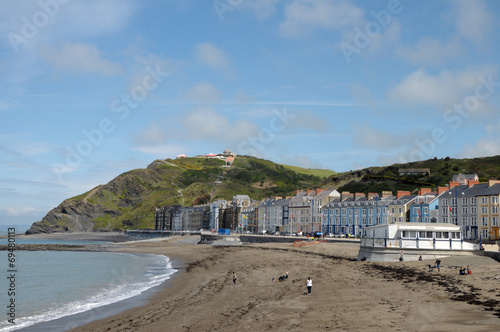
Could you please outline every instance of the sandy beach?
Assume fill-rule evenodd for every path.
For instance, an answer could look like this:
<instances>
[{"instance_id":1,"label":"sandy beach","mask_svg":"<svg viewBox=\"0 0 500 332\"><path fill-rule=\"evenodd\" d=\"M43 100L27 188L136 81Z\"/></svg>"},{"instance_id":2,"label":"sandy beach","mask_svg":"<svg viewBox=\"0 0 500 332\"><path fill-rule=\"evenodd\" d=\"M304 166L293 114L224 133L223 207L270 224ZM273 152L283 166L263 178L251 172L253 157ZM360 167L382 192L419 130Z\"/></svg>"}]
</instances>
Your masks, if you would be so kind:
<instances>
[{"instance_id":1,"label":"sandy beach","mask_svg":"<svg viewBox=\"0 0 500 332\"><path fill-rule=\"evenodd\" d=\"M429 261L415 262L379 263L354 261L358 251L358 243L324 243L296 248L289 244L258 244L235 246L196 245L197 237L179 237L168 239L123 243L113 251L162 254L182 263L176 276L144 306L126 311L114 316L79 327L72 331L297 331L306 329L312 331L365 331L369 330L408 331L475 331L496 330L500 324L500 263L484 256L443 258L441 272L428 270ZM460 276L458 270L462 265L470 265L473 275ZM312 294L307 296L306 281L309 276L313 280ZM287 272L289 276L285 282L272 281ZM236 285L232 281L233 271L237 277Z\"/></svg>"}]
</instances>

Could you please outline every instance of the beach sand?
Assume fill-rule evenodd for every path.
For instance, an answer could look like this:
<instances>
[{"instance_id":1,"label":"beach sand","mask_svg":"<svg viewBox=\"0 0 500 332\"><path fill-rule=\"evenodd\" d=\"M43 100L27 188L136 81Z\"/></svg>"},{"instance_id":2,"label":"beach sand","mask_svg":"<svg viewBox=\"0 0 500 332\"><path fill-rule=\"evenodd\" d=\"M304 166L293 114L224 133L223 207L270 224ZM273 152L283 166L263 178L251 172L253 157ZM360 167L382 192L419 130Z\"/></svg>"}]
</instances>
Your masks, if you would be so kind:
<instances>
[{"instance_id":1,"label":"beach sand","mask_svg":"<svg viewBox=\"0 0 500 332\"><path fill-rule=\"evenodd\" d=\"M114 316L79 327L72 331L303 331L362 331L375 330L398 331L474 331L497 330L500 325L500 264L492 259L478 256L443 258L441 272L428 270L429 261L381 263L355 261L359 248L357 243L324 243L296 248L289 244L257 244L225 247L195 244L199 237L182 237L160 240L125 243L112 251L163 254L183 263L175 277L144 306L126 311ZM460 276L457 269L464 265L471 265L473 275ZM309 276L313 280L312 294L307 296L306 281ZM289 276L286 282L271 281L287 272ZM233 271L238 277L235 285L232 280Z\"/></svg>"}]
</instances>

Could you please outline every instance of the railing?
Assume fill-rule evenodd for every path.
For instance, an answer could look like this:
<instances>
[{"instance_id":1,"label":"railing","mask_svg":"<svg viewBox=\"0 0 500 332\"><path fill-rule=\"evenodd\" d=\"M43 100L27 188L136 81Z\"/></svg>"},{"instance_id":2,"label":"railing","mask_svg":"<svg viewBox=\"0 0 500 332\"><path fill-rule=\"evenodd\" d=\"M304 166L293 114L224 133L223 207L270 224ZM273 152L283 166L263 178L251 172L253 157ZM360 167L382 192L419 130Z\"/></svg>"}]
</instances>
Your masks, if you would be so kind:
<instances>
[{"instance_id":1,"label":"railing","mask_svg":"<svg viewBox=\"0 0 500 332\"><path fill-rule=\"evenodd\" d=\"M460 239L421 239L417 238L411 239L400 239L378 238L362 238L359 246L368 247L387 248L430 249L455 250L478 250L479 246L475 244L464 241Z\"/></svg>"}]
</instances>

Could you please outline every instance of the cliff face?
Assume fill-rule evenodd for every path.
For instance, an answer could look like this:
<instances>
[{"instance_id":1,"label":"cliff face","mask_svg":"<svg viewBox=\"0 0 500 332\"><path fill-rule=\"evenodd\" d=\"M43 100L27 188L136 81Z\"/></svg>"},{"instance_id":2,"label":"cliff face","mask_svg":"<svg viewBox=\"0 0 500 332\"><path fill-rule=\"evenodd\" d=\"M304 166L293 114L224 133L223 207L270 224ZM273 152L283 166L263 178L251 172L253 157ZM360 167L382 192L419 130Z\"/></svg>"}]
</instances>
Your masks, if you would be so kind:
<instances>
[{"instance_id":1,"label":"cliff face","mask_svg":"<svg viewBox=\"0 0 500 332\"><path fill-rule=\"evenodd\" d=\"M121 174L107 184L99 186L86 193L66 200L52 210L40 221L34 223L26 233L31 234L41 233L154 228L154 207L180 204L186 206L202 203L210 199L222 198L231 200L234 195L244 193L255 199L271 196L283 196L291 193L298 188L309 188L319 183L320 178L291 171L271 162L251 157L236 157L231 168L225 168L223 159L189 158L156 160L145 169L138 169Z\"/></svg>"},{"instance_id":2,"label":"cliff face","mask_svg":"<svg viewBox=\"0 0 500 332\"><path fill-rule=\"evenodd\" d=\"M103 212L99 207L91 204L75 200L66 200L57 207L52 210L40 221L33 224L26 234L61 232L93 231L94 226L93 220Z\"/></svg>"}]
</instances>

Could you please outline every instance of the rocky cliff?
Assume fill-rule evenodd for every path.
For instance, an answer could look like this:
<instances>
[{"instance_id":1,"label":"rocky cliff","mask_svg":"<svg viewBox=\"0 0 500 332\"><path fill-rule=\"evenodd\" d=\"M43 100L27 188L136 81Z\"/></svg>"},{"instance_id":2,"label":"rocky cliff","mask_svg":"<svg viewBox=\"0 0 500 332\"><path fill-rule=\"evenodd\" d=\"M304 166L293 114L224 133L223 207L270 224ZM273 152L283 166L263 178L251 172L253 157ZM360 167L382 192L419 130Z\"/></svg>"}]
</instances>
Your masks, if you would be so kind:
<instances>
[{"instance_id":1,"label":"rocky cliff","mask_svg":"<svg viewBox=\"0 0 500 332\"><path fill-rule=\"evenodd\" d=\"M224 161L219 159L191 158L156 160L145 169L138 169L121 174L107 184L98 186L86 193L66 200L52 210L40 221L34 223L26 234L43 233L154 228L154 207L180 204L186 206L205 203L211 199L221 198L231 200L235 194L247 194L256 200L264 197L291 194L296 188L311 188L320 182L321 178L292 171L269 161L251 157L239 156L230 168L224 167Z\"/></svg>"}]
</instances>

